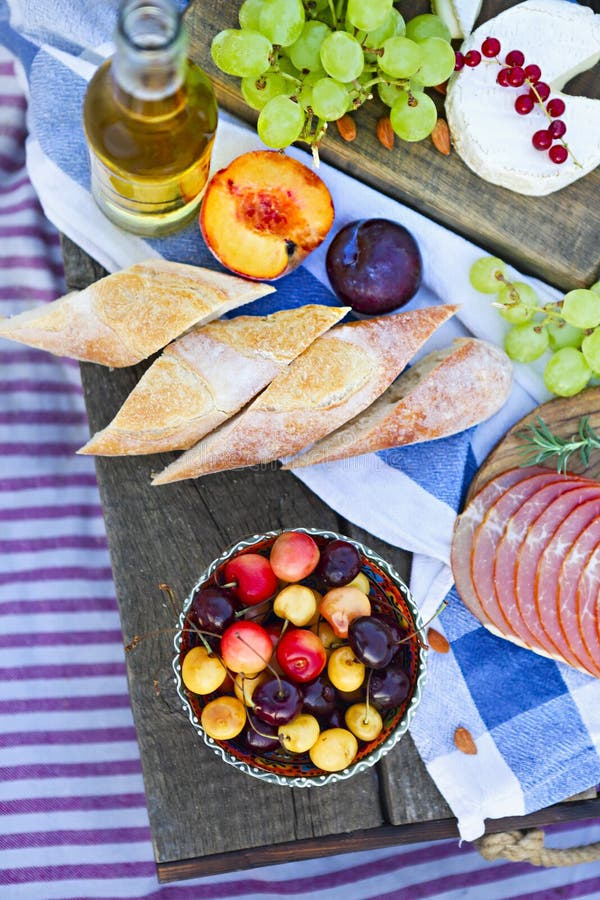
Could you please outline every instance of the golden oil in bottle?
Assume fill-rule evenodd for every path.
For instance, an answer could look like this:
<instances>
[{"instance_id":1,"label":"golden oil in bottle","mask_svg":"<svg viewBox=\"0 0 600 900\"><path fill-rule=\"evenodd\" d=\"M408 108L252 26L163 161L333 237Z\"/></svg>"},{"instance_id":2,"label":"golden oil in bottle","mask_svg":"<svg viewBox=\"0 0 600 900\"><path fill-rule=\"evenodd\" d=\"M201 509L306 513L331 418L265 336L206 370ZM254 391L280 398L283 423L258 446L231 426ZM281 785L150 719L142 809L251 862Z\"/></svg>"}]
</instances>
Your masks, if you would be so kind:
<instances>
[{"instance_id":1,"label":"golden oil in bottle","mask_svg":"<svg viewBox=\"0 0 600 900\"><path fill-rule=\"evenodd\" d=\"M90 155L92 193L97 203L110 220L129 231L146 236L158 236L175 230L189 221L197 213L208 178L211 153L217 124L217 106L212 86L206 74L186 56L187 38L181 17L173 0L125 0L120 9L115 39L115 55L101 66L91 80L84 100L83 119Z\"/></svg>"}]
</instances>

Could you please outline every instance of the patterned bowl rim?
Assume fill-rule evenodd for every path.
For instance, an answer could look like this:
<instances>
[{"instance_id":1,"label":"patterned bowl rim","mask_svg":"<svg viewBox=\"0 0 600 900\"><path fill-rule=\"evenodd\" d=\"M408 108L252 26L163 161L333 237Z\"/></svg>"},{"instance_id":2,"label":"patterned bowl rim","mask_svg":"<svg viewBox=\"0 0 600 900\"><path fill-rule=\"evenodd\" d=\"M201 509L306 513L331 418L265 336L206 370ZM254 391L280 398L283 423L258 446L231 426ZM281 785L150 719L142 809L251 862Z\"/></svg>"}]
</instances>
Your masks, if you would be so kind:
<instances>
[{"instance_id":1,"label":"patterned bowl rim","mask_svg":"<svg viewBox=\"0 0 600 900\"><path fill-rule=\"evenodd\" d=\"M419 645L417 661L417 674L413 694L402 718L390 735L367 756L341 771L314 776L285 776L251 765L239 759L214 739L206 734L188 699L181 677L180 651L184 622L196 591L211 577L215 570L239 552L287 531L298 531L330 540L341 539L352 543L364 557L373 562L398 585L410 610L417 633L423 638L423 624L412 593L395 569L372 550L360 542L336 532L305 527L280 529L248 536L230 546L203 571L184 602L174 640L175 655L172 664L178 694L192 726L208 747L226 763L245 773L268 783L292 787L314 787L332 784L349 778L359 772L366 771L382 759L398 742L407 731L415 711L420 702L424 683L426 679L427 653L425 640Z\"/></svg>"}]
</instances>

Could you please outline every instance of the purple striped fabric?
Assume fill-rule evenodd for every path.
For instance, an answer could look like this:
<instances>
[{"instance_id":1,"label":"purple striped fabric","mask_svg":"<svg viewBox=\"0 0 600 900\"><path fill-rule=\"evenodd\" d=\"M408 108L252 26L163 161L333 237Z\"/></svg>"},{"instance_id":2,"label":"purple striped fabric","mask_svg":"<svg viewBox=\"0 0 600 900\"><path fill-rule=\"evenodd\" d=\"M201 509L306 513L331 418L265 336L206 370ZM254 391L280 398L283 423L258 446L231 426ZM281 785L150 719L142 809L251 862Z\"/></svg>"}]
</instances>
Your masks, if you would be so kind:
<instances>
[{"instance_id":1,"label":"purple striped fabric","mask_svg":"<svg viewBox=\"0 0 600 900\"><path fill-rule=\"evenodd\" d=\"M445 900L491 900L599 897L600 867L592 864L541 872L525 864L485 863L474 847L453 840L308 861L160 886L157 881L134 727L130 712L122 640L92 460L72 452L87 439L86 419L76 363L3 341L0 345L0 739L0 897L30 900L110 900L229 900L235 898L345 900L439 898ZM45 220L24 169L25 104L9 53L0 46L0 298L3 316L52 299L64 292L58 236ZM600 823L552 828L552 840L566 844L599 839Z\"/></svg>"}]
</instances>

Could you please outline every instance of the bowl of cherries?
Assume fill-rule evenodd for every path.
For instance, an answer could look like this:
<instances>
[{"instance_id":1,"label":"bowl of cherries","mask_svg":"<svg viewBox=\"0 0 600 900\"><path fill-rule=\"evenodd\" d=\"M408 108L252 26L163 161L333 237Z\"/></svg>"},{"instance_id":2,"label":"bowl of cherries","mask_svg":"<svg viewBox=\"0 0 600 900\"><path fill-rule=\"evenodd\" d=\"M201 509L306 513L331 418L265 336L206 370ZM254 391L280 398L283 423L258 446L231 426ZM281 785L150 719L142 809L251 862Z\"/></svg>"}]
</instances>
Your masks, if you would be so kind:
<instances>
[{"instance_id":1,"label":"bowl of cherries","mask_svg":"<svg viewBox=\"0 0 600 900\"><path fill-rule=\"evenodd\" d=\"M271 783L300 787L328 784L346 778L377 763L402 737L420 700L426 667L426 650L419 613L408 588L393 567L366 546L341 535L308 527L250 536L229 548L204 571L184 603L176 635L173 665L177 688L191 723L206 744L228 764Z\"/></svg>"}]
</instances>

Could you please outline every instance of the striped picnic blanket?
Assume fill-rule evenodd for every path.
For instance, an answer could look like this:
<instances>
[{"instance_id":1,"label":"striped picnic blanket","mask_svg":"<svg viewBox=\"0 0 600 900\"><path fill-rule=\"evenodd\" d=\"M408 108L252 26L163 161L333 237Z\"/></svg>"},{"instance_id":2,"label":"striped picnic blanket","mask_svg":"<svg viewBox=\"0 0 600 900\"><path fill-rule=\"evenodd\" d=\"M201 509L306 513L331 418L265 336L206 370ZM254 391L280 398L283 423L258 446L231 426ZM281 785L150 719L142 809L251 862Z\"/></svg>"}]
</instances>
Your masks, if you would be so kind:
<instances>
[{"instance_id":1,"label":"striped picnic blanket","mask_svg":"<svg viewBox=\"0 0 600 900\"><path fill-rule=\"evenodd\" d=\"M72 900L86 898L143 898L147 900L227 900L231 898L349 900L439 898L445 900L501 900L600 897L600 863L540 871L524 863L486 863L473 846L452 840L348 855L207 878L161 887L156 878L138 751L128 696L121 634L92 459L73 454L88 435L77 363L0 341L0 895L8 900ZM42 213L24 168L25 100L11 54L0 45L0 312L3 316L52 299L64 291L59 240ZM561 846L600 840L600 821L586 825L562 825L551 830L551 842Z\"/></svg>"}]
</instances>

